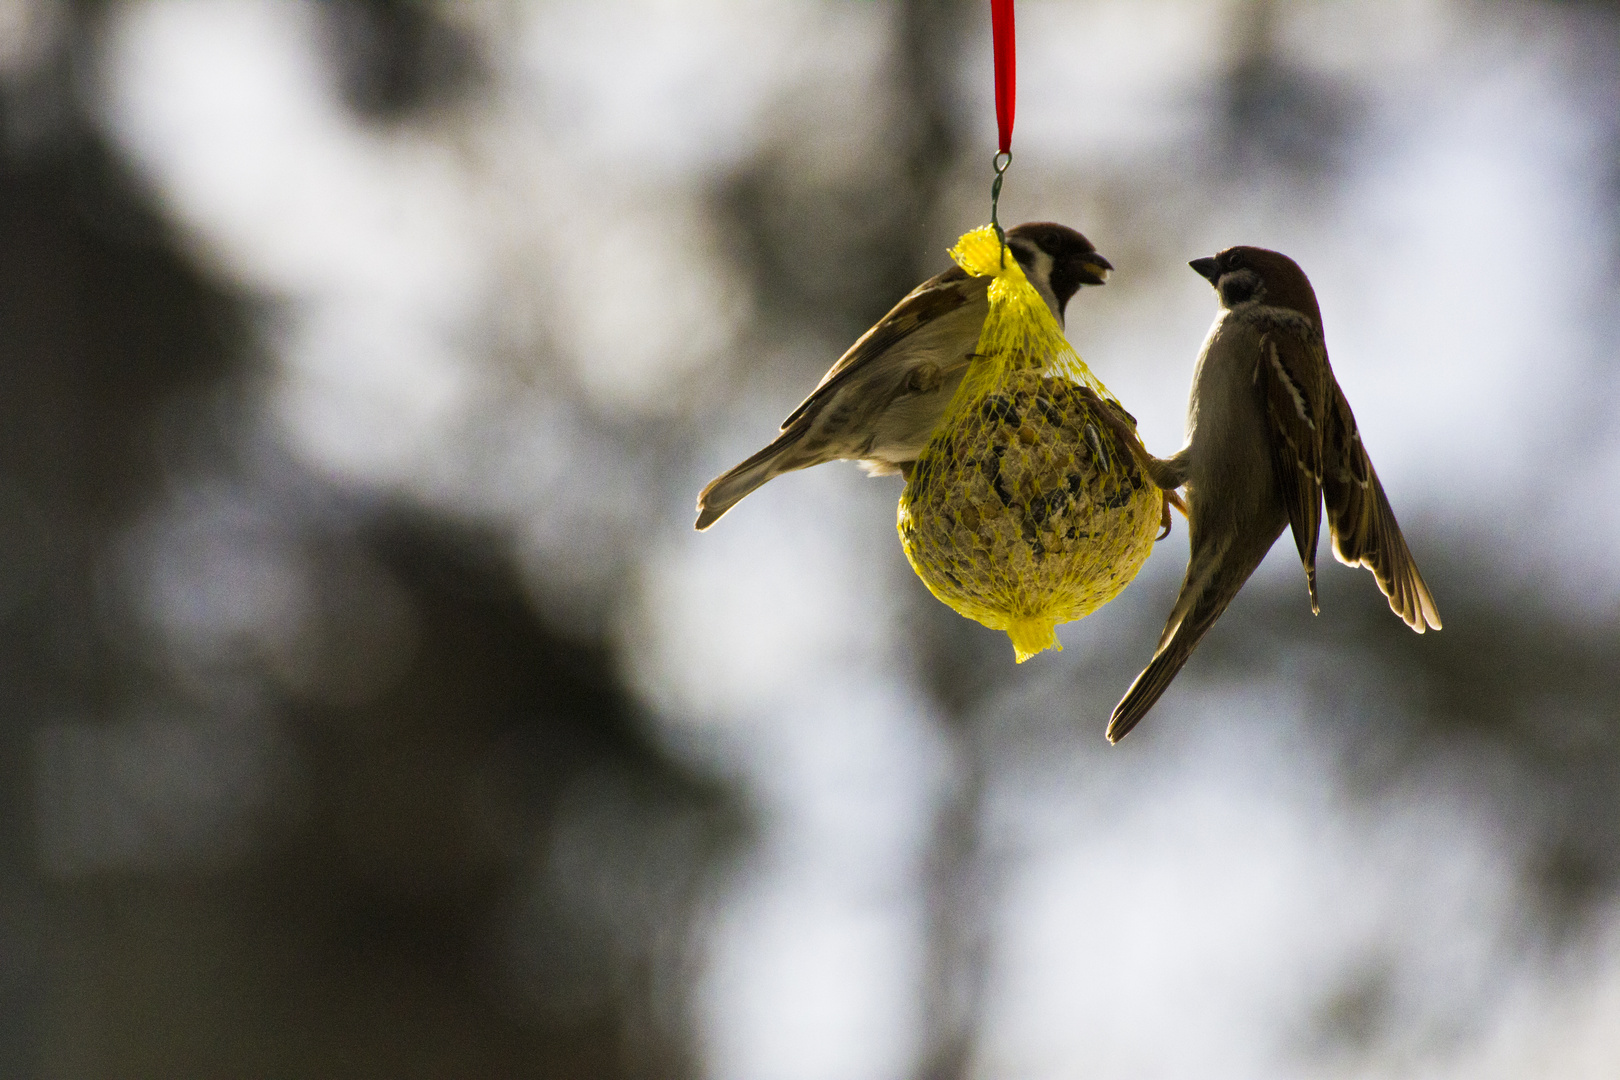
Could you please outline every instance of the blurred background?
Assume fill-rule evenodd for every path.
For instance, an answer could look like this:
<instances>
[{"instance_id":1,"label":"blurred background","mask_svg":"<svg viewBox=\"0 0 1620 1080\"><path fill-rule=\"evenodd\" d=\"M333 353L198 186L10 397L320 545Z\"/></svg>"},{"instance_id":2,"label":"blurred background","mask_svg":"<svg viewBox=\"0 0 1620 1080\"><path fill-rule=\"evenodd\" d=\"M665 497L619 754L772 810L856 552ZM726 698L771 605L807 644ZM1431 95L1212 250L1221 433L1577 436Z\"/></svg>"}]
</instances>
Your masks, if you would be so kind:
<instances>
[{"instance_id":1,"label":"blurred background","mask_svg":"<svg viewBox=\"0 0 1620 1080\"><path fill-rule=\"evenodd\" d=\"M1216 305L1186 260L1244 241L1291 253L1316 283L1337 373L1447 626L1418 638L1391 616L1368 575L1325 564L1322 616L1312 619L1291 544L1280 544L1146 723L1117 749L1102 740L1108 711L1149 656L1185 565L1183 521L1118 602L1060 633L1066 648L1015 668L1007 640L937 605L906 567L893 530L899 484L839 463L775 480L702 536L691 531L698 488L761 444L844 347L986 218L993 133L987 6L975 0L0 0L0 1075L48 1078L650 1077L728 1080L1271 1077L1593 1078L1620 1075L1620 511L1620 288L1620 4L1564 0L1025 0L1019 7L1019 121L1002 220L1056 219L1082 229L1118 270L1069 306L1069 336L1162 454L1178 448L1191 363Z\"/></svg>"}]
</instances>

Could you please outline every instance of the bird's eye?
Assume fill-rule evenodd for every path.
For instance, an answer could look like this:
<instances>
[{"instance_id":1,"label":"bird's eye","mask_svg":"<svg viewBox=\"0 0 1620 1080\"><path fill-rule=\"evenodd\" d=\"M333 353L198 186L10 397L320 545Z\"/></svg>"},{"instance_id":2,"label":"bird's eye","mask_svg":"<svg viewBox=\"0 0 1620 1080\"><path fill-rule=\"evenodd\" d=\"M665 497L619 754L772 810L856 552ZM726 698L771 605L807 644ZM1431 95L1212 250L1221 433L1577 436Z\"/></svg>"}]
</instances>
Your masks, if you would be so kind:
<instances>
[{"instance_id":1,"label":"bird's eye","mask_svg":"<svg viewBox=\"0 0 1620 1080\"><path fill-rule=\"evenodd\" d=\"M1244 267L1245 261L1241 254L1233 253L1227 257L1227 264L1230 269L1236 270Z\"/></svg>"}]
</instances>

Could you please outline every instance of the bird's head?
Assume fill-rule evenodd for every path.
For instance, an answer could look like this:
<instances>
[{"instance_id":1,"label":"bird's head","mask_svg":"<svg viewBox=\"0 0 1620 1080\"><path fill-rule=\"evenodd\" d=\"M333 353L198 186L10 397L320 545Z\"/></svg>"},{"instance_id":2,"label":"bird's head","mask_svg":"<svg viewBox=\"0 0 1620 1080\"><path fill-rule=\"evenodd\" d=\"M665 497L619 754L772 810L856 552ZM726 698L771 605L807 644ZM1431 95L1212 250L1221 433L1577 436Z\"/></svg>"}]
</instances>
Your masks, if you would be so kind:
<instances>
[{"instance_id":1,"label":"bird's head","mask_svg":"<svg viewBox=\"0 0 1620 1080\"><path fill-rule=\"evenodd\" d=\"M1215 256L1193 260L1188 265L1209 281L1219 294L1222 307L1230 309L1252 302L1291 309L1309 318L1320 327L1320 313L1314 292L1306 275L1292 259L1278 252L1252 246L1236 246L1224 250Z\"/></svg>"},{"instance_id":2,"label":"bird's head","mask_svg":"<svg viewBox=\"0 0 1620 1080\"><path fill-rule=\"evenodd\" d=\"M1066 226L1048 222L1033 222L1019 225L1007 231L1007 245L1031 282L1055 307L1056 314L1062 319L1068 300L1084 285L1104 285L1113 267L1082 234Z\"/></svg>"}]
</instances>

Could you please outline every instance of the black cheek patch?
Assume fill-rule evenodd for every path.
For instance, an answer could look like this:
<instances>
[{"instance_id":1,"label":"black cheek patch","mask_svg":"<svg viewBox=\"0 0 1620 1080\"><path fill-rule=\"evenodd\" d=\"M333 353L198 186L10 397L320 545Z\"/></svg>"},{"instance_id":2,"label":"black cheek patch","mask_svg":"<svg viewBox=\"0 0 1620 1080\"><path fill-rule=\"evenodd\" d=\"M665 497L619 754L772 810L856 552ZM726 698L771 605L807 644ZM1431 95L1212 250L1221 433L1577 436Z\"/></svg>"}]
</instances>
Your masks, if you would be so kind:
<instances>
[{"instance_id":1,"label":"black cheek patch","mask_svg":"<svg viewBox=\"0 0 1620 1080\"><path fill-rule=\"evenodd\" d=\"M1081 284L1076 269L1066 260L1054 262L1050 278L1050 285L1057 301L1060 315L1066 313L1066 305L1079 289Z\"/></svg>"},{"instance_id":2,"label":"black cheek patch","mask_svg":"<svg viewBox=\"0 0 1620 1080\"><path fill-rule=\"evenodd\" d=\"M1254 292L1254 284L1247 275L1228 274L1224 276L1219 286L1224 302L1229 306L1234 306L1250 299Z\"/></svg>"}]
</instances>

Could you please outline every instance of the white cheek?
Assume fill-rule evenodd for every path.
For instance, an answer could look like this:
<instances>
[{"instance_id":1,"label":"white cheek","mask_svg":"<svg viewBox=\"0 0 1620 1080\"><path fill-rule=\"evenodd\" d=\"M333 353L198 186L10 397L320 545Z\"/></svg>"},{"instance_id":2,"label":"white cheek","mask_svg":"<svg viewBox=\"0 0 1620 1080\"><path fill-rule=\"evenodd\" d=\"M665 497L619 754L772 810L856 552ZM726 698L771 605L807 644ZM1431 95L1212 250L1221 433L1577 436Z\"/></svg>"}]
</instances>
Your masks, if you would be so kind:
<instances>
[{"instance_id":1,"label":"white cheek","mask_svg":"<svg viewBox=\"0 0 1620 1080\"><path fill-rule=\"evenodd\" d=\"M1054 263L1053 258L1046 252L1037 250L1035 254L1034 268L1037 279L1044 282L1050 281Z\"/></svg>"}]
</instances>

